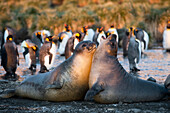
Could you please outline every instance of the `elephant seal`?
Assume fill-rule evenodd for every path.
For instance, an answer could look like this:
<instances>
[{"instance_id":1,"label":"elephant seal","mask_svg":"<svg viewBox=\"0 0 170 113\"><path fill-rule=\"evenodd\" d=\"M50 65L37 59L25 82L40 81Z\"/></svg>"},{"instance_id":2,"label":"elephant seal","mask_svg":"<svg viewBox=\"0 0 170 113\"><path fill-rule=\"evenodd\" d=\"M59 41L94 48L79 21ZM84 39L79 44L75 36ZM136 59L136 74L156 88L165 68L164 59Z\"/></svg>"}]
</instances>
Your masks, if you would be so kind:
<instances>
[{"instance_id":1,"label":"elephant seal","mask_svg":"<svg viewBox=\"0 0 170 113\"><path fill-rule=\"evenodd\" d=\"M14 94L18 96L23 97L41 100L56 101L68 101L79 100L83 100L86 93L88 89L88 83L92 60L93 55L96 49L96 44L92 42L88 41L84 41L79 43L76 47L74 52L72 56L66 60L53 70L49 72L45 73L37 74L39 75L32 76L25 80L14 90L10 90L9 93L4 93L0 95L0 97L5 98L9 98L9 97L14 95Z\"/></svg>"},{"instance_id":2,"label":"elephant seal","mask_svg":"<svg viewBox=\"0 0 170 113\"><path fill-rule=\"evenodd\" d=\"M115 39L116 35L115 36L114 34L110 36L100 44L95 53L93 57L92 65L91 70L89 77L89 88L90 88L86 94L85 99L86 100L93 100L93 98L96 102L103 103L117 103L121 101L122 102L137 102L152 101L156 101L160 100L165 97L168 93L168 91L165 87L150 81L143 80L136 77L126 72L125 70L119 62L116 56L117 54L117 44Z\"/></svg>"}]
</instances>

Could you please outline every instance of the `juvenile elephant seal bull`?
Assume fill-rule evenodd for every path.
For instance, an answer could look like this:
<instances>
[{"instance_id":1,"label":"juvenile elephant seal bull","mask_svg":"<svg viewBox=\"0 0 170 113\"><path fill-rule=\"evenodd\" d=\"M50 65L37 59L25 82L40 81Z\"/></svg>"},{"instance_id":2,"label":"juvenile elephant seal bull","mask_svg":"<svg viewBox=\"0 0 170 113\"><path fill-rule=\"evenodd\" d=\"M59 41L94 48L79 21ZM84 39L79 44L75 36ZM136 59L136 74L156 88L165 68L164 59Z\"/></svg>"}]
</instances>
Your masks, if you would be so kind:
<instances>
[{"instance_id":1,"label":"juvenile elephant seal bull","mask_svg":"<svg viewBox=\"0 0 170 113\"><path fill-rule=\"evenodd\" d=\"M53 70L51 72L43 73L33 76L30 77L21 83L16 89L12 91L12 90L5 94L1 94L1 97L8 97L13 95L14 94L18 96L23 97L41 100L56 101L67 101L80 100L84 99L84 97L88 89L88 84L89 76L92 60L93 55L96 49L96 44L92 42L88 41L84 41L79 43L76 47L74 52L72 56L66 60Z\"/></svg>"},{"instance_id":2,"label":"juvenile elephant seal bull","mask_svg":"<svg viewBox=\"0 0 170 113\"><path fill-rule=\"evenodd\" d=\"M133 76L125 71L125 70L121 65L118 60L116 56L117 54L117 50L116 35L112 35L109 37L101 43L97 49L93 57L92 65L91 70L89 77L89 86L90 88L86 94L85 99L86 100L93 100L93 98L96 102L103 103L116 103L121 101L122 102L136 102L153 101L157 101L165 97L168 93L168 92L167 88L153 82L143 80Z\"/></svg>"}]
</instances>

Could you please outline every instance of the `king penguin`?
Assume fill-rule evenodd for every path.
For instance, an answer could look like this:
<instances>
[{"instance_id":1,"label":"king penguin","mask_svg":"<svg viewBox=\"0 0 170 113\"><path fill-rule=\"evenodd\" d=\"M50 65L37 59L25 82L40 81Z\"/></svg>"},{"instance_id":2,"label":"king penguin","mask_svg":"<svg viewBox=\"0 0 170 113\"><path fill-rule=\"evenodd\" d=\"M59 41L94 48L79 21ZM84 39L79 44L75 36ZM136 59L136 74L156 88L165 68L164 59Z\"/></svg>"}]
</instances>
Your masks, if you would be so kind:
<instances>
[{"instance_id":1,"label":"king penguin","mask_svg":"<svg viewBox=\"0 0 170 113\"><path fill-rule=\"evenodd\" d=\"M42 36L43 36L41 32L42 31L35 31L32 36L31 41L36 45L38 45L36 46L40 49L44 42L44 40ZM36 56L38 59L39 55L39 50L37 50L36 52Z\"/></svg>"},{"instance_id":2,"label":"king penguin","mask_svg":"<svg viewBox=\"0 0 170 113\"><path fill-rule=\"evenodd\" d=\"M132 34L130 38L128 49L128 58L129 64L130 72L136 72L141 70L137 68L137 64L138 64L141 58L141 44L139 40L138 40L134 34L134 29L132 29Z\"/></svg>"},{"instance_id":3,"label":"king penguin","mask_svg":"<svg viewBox=\"0 0 170 113\"><path fill-rule=\"evenodd\" d=\"M53 37L51 36L48 37L47 38L46 36L45 41L43 45L40 49L39 58L41 67L40 68L40 73L44 73L49 71L49 69L51 69L54 63L55 58L56 54L57 48L54 42L52 41Z\"/></svg>"},{"instance_id":4,"label":"king penguin","mask_svg":"<svg viewBox=\"0 0 170 113\"><path fill-rule=\"evenodd\" d=\"M106 36L104 32L103 27L99 27L98 29L97 27L96 34L97 35L95 35L93 40L97 45L98 46L101 42L101 41L106 39Z\"/></svg>"},{"instance_id":5,"label":"king penguin","mask_svg":"<svg viewBox=\"0 0 170 113\"><path fill-rule=\"evenodd\" d=\"M163 43L163 48L168 52L170 52L170 20L169 20L165 29L163 33L163 42L162 45Z\"/></svg>"},{"instance_id":6,"label":"king penguin","mask_svg":"<svg viewBox=\"0 0 170 113\"><path fill-rule=\"evenodd\" d=\"M21 44L22 52L27 65L29 66L29 70L31 70L32 75L35 71L36 73L36 52L38 49L38 48L35 44L30 41L32 40L26 39L28 40L24 40Z\"/></svg>"},{"instance_id":7,"label":"king penguin","mask_svg":"<svg viewBox=\"0 0 170 113\"><path fill-rule=\"evenodd\" d=\"M17 67L17 63L19 66L19 55L17 47L14 41L13 42L13 37L14 36L11 35L7 36L6 41L4 44L2 48L2 54L1 58L2 56L1 64L5 70L6 72L5 77L4 75L4 79L15 79L15 80L17 79L17 75L15 74Z\"/></svg>"},{"instance_id":8,"label":"king penguin","mask_svg":"<svg viewBox=\"0 0 170 113\"><path fill-rule=\"evenodd\" d=\"M72 37L68 39L65 50L65 59L68 59L71 55L72 57L73 51L74 53L75 48L80 41L81 39L81 33L77 32L75 33L74 33Z\"/></svg>"},{"instance_id":9,"label":"king penguin","mask_svg":"<svg viewBox=\"0 0 170 113\"><path fill-rule=\"evenodd\" d=\"M87 41L88 40L93 41L93 38L95 34L94 30L90 28L87 26L86 26L82 28L82 31L85 35L83 41Z\"/></svg>"},{"instance_id":10,"label":"king penguin","mask_svg":"<svg viewBox=\"0 0 170 113\"><path fill-rule=\"evenodd\" d=\"M130 28L128 29L130 30L126 29L125 34L123 38L122 46L123 50L123 58L126 58L128 55L128 48L131 35L132 28Z\"/></svg>"},{"instance_id":11,"label":"king penguin","mask_svg":"<svg viewBox=\"0 0 170 113\"><path fill-rule=\"evenodd\" d=\"M61 56L64 56L65 54L65 49L67 42L69 38L69 34L68 36L66 32L63 32L59 33L57 40L58 38L58 51Z\"/></svg>"},{"instance_id":12,"label":"king penguin","mask_svg":"<svg viewBox=\"0 0 170 113\"><path fill-rule=\"evenodd\" d=\"M67 24L64 25L65 27L63 31L64 32L70 37L68 38L72 37L72 34L71 27Z\"/></svg>"}]
</instances>

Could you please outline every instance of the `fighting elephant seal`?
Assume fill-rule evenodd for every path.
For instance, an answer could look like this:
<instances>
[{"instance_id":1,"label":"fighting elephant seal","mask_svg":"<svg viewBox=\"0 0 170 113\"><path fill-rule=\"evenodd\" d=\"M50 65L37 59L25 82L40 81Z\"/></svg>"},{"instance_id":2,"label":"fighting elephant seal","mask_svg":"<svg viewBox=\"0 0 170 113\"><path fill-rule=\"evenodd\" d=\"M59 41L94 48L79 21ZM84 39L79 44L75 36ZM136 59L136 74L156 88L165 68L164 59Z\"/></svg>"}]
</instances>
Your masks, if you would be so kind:
<instances>
[{"instance_id":1,"label":"fighting elephant seal","mask_svg":"<svg viewBox=\"0 0 170 113\"><path fill-rule=\"evenodd\" d=\"M35 99L41 100L56 101L68 101L79 100L83 100L86 93L88 89L88 84L89 76L91 65L93 55L96 49L96 44L92 42L88 41L84 41L79 43L76 47L74 52L72 56L66 60L53 70L51 72L43 73L33 76L30 77L22 82L14 91L15 95L22 97L30 98ZM8 93L8 95L4 93L0 96L3 97L12 96L12 92L12 91L13 90L9 91L11 94Z\"/></svg>"},{"instance_id":2,"label":"fighting elephant seal","mask_svg":"<svg viewBox=\"0 0 170 113\"><path fill-rule=\"evenodd\" d=\"M97 49L93 57L92 65L91 70L89 77L89 86L90 88L86 94L85 99L86 100L93 100L93 98L96 102L103 103L117 103L121 101L122 102L137 102L152 101L156 101L161 99L165 97L168 93L168 92L167 88L153 82L143 80L133 76L125 71L125 70L121 65L118 60L116 56L117 54L117 44L115 39L116 35L112 35L109 37L101 43Z\"/></svg>"}]
</instances>

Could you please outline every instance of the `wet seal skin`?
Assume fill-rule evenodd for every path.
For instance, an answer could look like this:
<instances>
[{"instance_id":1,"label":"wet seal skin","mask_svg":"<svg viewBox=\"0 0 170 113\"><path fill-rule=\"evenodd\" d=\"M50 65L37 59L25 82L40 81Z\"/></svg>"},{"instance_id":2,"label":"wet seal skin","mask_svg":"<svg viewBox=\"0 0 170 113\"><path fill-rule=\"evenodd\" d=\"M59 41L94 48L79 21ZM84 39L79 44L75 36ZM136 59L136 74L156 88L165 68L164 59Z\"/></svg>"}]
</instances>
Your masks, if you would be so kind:
<instances>
[{"instance_id":1,"label":"wet seal skin","mask_svg":"<svg viewBox=\"0 0 170 113\"><path fill-rule=\"evenodd\" d=\"M86 93L88 89L88 84L89 76L92 60L93 55L96 50L96 44L92 42L88 41L82 41L77 45L73 54L73 55L66 60L53 70L49 72L36 75L30 77L25 80L18 86L13 90L8 90L0 95L0 97L4 98L8 98L15 95L18 96L23 97L40 100L57 101L66 101L83 100Z\"/></svg>"},{"instance_id":2,"label":"wet seal skin","mask_svg":"<svg viewBox=\"0 0 170 113\"><path fill-rule=\"evenodd\" d=\"M109 37L100 44L95 53L93 57L92 65L91 70L89 77L89 88L90 88L86 94L85 99L86 100L93 100L99 103L111 103L126 102L128 103L135 102L158 101L164 98L168 94L168 90L165 86L167 87L168 81L164 87L154 82L140 79L126 72L125 70L119 62L116 56L117 56L117 50L116 35L112 35Z\"/></svg>"}]
</instances>

